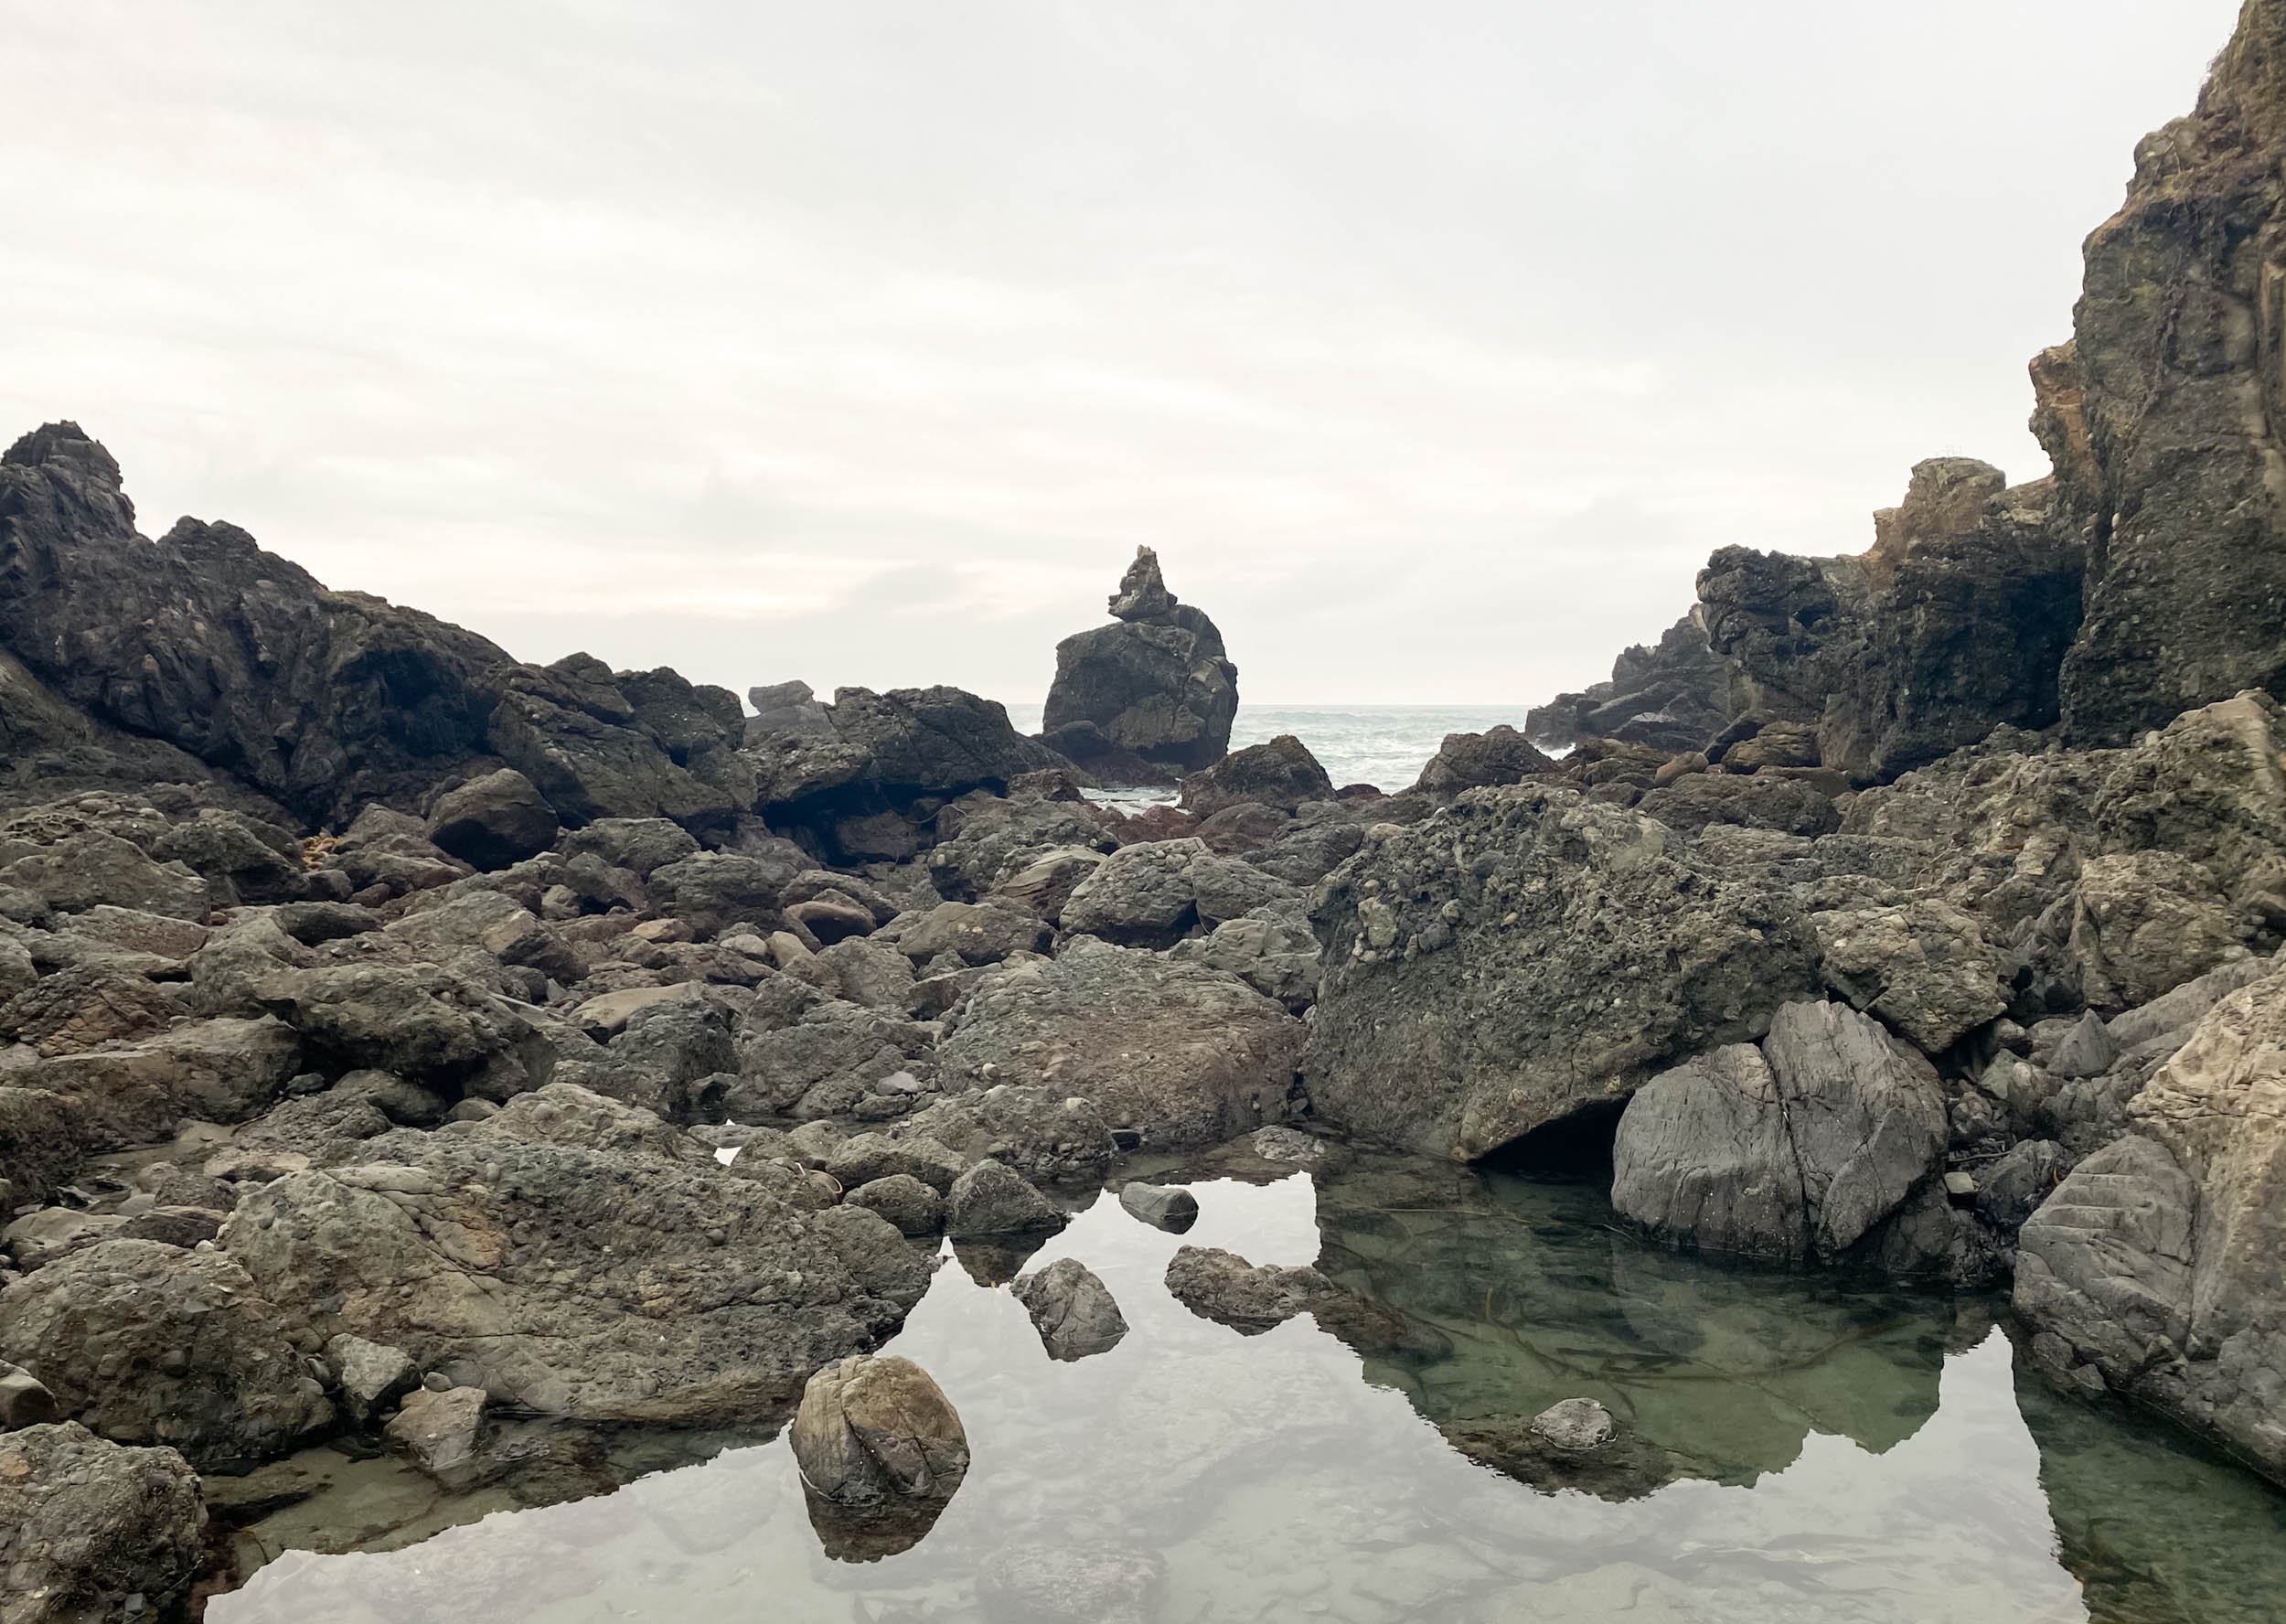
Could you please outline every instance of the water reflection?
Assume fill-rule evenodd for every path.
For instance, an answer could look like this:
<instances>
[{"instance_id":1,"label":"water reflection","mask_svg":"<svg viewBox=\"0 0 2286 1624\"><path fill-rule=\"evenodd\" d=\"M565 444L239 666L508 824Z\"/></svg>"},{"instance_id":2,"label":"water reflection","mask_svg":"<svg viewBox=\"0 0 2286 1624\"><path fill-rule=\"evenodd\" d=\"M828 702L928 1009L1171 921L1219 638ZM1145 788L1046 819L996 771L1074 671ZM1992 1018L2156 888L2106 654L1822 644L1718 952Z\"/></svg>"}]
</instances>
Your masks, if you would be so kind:
<instances>
[{"instance_id":1,"label":"water reflection","mask_svg":"<svg viewBox=\"0 0 2286 1624\"><path fill-rule=\"evenodd\" d=\"M487 1518L397 1551L282 1557L208 1610L215 1624L325 1619L375 1621L738 1618L903 1624L1005 1621L1503 1620L2222 1620L2268 1619L2286 1573L2277 1495L2176 1443L2024 1383L1982 1302L1907 1295L1833 1277L1734 1272L1646 1248L1614 1230L1594 1192L1476 1176L1434 1164L1351 1157L1319 1179L1255 1167L1194 1183L1201 1218L1180 1237L1138 1223L1109 1193L1029 1256L948 1264L892 1348L929 1370L966 1420L974 1456L965 1486L918 1544L851 1564L822 1549L784 1440L737 1448L599 1497ZM1257 1263L1309 1264L1404 1315L1415 1331L1399 1352L1362 1354L1305 1317L1251 1339L1187 1311L1163 1287L1165 1264L1180 1245L1227 1247ZM1575 1394L1598 1398L1661 1463L1626 1499L1525 1485L1464 1458L1437 1429L1494 1426ZM999 1281L1068 1255L1097 1274L1133 1329L1116 1347L1075 1363L1050 1360L1024 1308Z\"/></svg>"}]
</instances>

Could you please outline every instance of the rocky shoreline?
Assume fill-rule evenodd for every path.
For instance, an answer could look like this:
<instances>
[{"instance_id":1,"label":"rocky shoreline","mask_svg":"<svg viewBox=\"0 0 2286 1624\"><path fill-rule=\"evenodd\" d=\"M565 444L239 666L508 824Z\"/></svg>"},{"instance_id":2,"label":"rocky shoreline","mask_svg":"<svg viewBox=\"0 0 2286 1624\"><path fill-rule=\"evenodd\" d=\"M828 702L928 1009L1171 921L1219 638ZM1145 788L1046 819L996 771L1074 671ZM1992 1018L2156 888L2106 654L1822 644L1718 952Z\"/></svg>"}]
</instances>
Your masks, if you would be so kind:
<instances>
[{"instance_id":1,"label":"rocky shoreline","mask_svg":"<svg viewBox=\"0 0 2286 1624\"><path fill-rule=\"evenodd\" d=\"M2195 112L2143 142L2126 207L2090 238L2075 337L2031 369L2052 475L2023 486L1967 458L1923 463L1863 554L1809 560L1726 549L1701 573L1693 616L1516 729L1453 736L1404 794L1334 785L1298 739L1227 753L1237 676L1212 619L1174 597L1147 550L1112 596L1113 623L1064 642L1041 737L957 689L730 691L577 656L539 667L420 613L323 585L231 526L188 520L144 540L109 453L69 422L35 430L0 457L0 1623L166 1614L208 1577L202 1495L329 1436L398 1452L447 1487L497 1469L506 1422L702 1427L794 1424L811 1487L840 1502L949 1493L967 1462L957 1417L924 1372L871 1355L921 1299L946 1237L971 1272L1008 1280L1073 1196L1119 1182L1129 1153L1193 1152L1306 1120L1294 1158L1343 1138L1468 1161L1608 1146L1614 1217L1678 1247L2007 1290L2035 1359L2069 1390L2150 1405L2286 1485L2286 497L2279 491L2286 3L2252 0ZM1192 1311L1250 1330L1309 1311L1357 1347L1394 1347L1403 1324L1320 1275L1189 1248L1167 1284ZM1127 1330L1100 1279L1061 1263L1017 1286L1052 1358L1087 1358ZM1461 1445L1541 1482L1608 1437L1586 1413ZM1181 803L1122 814L1090 790L1179 780ZM1129 1212L1174 1228L1187 1195L1131 1185Z\"/></svg>"}]
</instances>

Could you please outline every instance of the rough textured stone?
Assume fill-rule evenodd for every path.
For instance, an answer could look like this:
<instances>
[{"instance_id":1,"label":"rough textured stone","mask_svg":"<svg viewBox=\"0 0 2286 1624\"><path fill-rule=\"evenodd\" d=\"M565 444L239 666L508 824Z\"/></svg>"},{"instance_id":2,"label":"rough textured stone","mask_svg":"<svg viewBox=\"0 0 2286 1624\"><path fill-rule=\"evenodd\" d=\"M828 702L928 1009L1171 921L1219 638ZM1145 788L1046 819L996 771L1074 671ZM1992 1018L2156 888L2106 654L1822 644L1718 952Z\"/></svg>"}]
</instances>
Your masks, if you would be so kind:
<instances>
[{"instance_id":1,"label":"rough textured stone","mask_svg":"<svg viewBox=\"0 0 2286 1624\"><path fill-rule=\"evenodd\" d=\"M982 1090L946 1096L920 1110L892 1129L895 1138L928 1138L965 1157L995 1159L1033 1181L1063 1182L1096 1180L1115 1160L1118 1151L1102 1112L1090 1101L1042 1086L1002 1084Z\"/></svg>"},{"instance_id":2,"label":"rough textured stone","mask_svg":"<svg viewBox=\"0 0 2286 1624\"><path fill-rule=\"evenodd\" d=\"M383 1429L389 1438L405 1451L423 1472L448 1489L465 1488L477 1477L482 1466L478 1453L488 1399L483 1388L457 1386L440 1391L415 1389Z\"/></svg>"},{"instance_id":3,"label":"rough textured stone","mask_svg":"<svg viewBox=\"0 0 2286 1624\"><path fill-rule=\"evenodd\" d=\"M1070 1362L1109 1351L1125 1338L1129 1327L1102 1280L1077 1260L1066 1257L1014 1281L1011 1292L1026 1309L1050 1357Z\"/></svg>"},{"instance_id":4,"label":"rough textured stone","mask_svg":"<svg viewBox=\"0 0 2286 1624\"><path fill-rule=\"evenodd\" d=\"M1776 886L1698 862L1666 827L1563 790L1533 785L1469 792L1428 822L1383 835L1327 879L1313 902L1313 921L1328 952L1305 1070L1309 1096L1320 1116L1356 1133L1437 1154L1479 1156L1589 1105L1616 1103L1664 1067L1714 1045L1759 1037L1778 1005L1811 990L1814 958L1805 922Z\"/></svg>"},{"instance_id":5,"label":"rough textured stone","mask_svg":"<svg viewBox=\"0 0 2286 1624\"><path fill-rule=\"evenodd\" d=\"M954 1239L971 1239L1060 1229L1068 1222L1067 1215L1018 1174L996 1161L986 1159L965 1170L952 1184L945 1199L945 1231Z\"/></svg>"},{"instance_id":6,"label":"rough textured stone","mask_svg":"<svg viewBox=\"0 0 2286 1624\"><path fill-rule=\"evenodd\" d=\"M1209 818L1226 808L1251 803L1291 813L1304 803L1333 799L1333 787L1324 769L1298 737L1283 733L1264 743L1241 749L1184 779L1180 805L1200 818Z\"/></svg>"},{"instance_id":7,"label":"rough textured stone","mask_svg":"<svg viewBox=\"0 0 2286 1624\"><path fill-rule=\"evenodd\" d=\"M948 1088L1008 1083L1041 1086L1090 1102L1111 1127L1136 1129L1154 1147L1184 1148L1215 1143L1285 1116L1305 1033L1302 1024L1236 978L1138 951L1084 941L1069 946L1058 958L997 968L979 984L938 1052Z\"/></svg>"},{"instance_id":8,"label":"rough textured stone","mask_svg":"<svg viewBox=\"0 0 2286 1624\"><path fill-rule=\"evenodd\" d=\"M0 1436L0 1620L6 1624L69 1624L134 1617L178 1603L204 1560L205 1518L197 1474L175 1449L160 1448L124 1448L104 1441L77 1424L34 1426Z\"/></svg>"},{"instance_id":9,"label":"rough textured stone","mask_svg":"<svg viewBox=\"0 0 2286 1624\"><path fill-rule=\"evenodd\" d=\"M330 1419L331 1409L288 1339L289 1324L238 1262L216 1253L195 1253L155 1242L122 1239L99 1243L38 1271L0 1293L0 1354L36 1371L66 1413L117 1442L170 1444L200 1467L243 1467L285 1452L308 1431Z\"/></svg>"},{"instance_id":10,"label":"rough textured stone","mask_svg":"<svg viewBox=\"0 0 2286 1624\"><path fill-rule=\"evenodd\" d=\"M923 1237L941 1234L945 1226L945 1203L938 1191L909 1173L895 1173L869 1181L849 1191L845 1199L852 1205L877 1213L907 1236Z\"/></svg>"},{"instance_id":11,"label":"rough textured stone","mask_svg":"<svg viewBox=\"0 0 2286 1624\"><path fill-rule=\"evenodd\" d=\"M1563 695L1528 713L1524 732L1532 743L1555 750L1573 746L1591 738L1617 738L1681 752L1694 749L1719 732L1728 718L1728 675L1709 646L1705 632L1694 616L1686 616L1664 633L1656 646L1634 646L1618 656L1610 678L1579 693ZM1464 773L1470 782L1453 785L1455 789L1517 781L1515 776L1479 777ZM1462 755L1448 739L1439 759ZM1426 773L1419 787L1433 788Z\"/></svg>"},{"instance_id":12,"label":"rough textured stone","mask_svg":"<svg viewBox=\"0 0 2286 1624\"><path fill-rule=\"evenodd\" d=\"M1858 1008L1873 1013L1930 1054L1941 1052L1966 1033L2001 1015L2006 1008L2004 968L1972 916L1943 902L1925 898L1903 906L1821 913L1811 918L1822 952L1826 983Z\"/></svg>"},{"instance_id":13,"label":"rough textured stone","mask_svg":"<svg viewBox=\"0 0 2286 1624\"><path fill-rule=\"evenodd\" d=\"M555 842L560 826L557 814L528 778L509 767L474 778L440 796L431 809L426 828L427 836L439 849L481 870L498 870L549 849Z\"/></svg>"},{"instance_id":14,"label":"rough textured stone","mask_svg":"<svg viewBox=\"0 0 2286 1624\"><path fill-rule=\"evenodd\" d=\"M718 1165L706 1148L676 1134L654 1152L626 1149L620 1106L526 1121L553 1142L518 1139L514 1106L489 1120L432 1133L398 1131L365 1145L360 1164L291 1174L241 1197L220 1242L272 1298L305 1305L323 1335L349 1332L403 1349L428 1369L448 1364L501 1403L583 1419L696 1423L759 1416L793 1396L817 1364L875 1343L895 1328L926 1283L924 1268L886 1298L860 1281L838 1243L862 1243L861 1260L874 1256L865 1234L832 1233L764 1183ZM901 1246L891 1226L850 1210Z\"/></svg>"}]
</instances>

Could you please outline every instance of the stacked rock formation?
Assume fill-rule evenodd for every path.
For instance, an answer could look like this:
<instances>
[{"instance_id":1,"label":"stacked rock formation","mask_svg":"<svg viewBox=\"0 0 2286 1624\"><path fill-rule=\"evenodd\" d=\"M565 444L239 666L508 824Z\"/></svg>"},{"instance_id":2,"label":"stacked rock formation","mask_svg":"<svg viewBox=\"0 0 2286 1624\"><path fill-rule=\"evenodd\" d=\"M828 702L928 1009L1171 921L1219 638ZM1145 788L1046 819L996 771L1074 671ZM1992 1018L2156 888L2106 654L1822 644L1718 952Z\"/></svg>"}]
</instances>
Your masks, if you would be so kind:
<instances>
[{"instance_id":1,"label":"stacked rock formation","mask_svg":"<svg viewBox=\"0 0 2286 1624\"><path fill-rule=\"evenodd\" d=\"M1154 550L1142 547L1109 604L1116 624L1074 635L1058 645L1056 674L1045 705L1043 740L1106 781L1165 782L1175 773L1195 772L1223 758L1238 701L1235 668L1227 657L1220 633L1205 613L1178 601L1166 585ZM1138 773L1130 757L1148 764Z\"/></svg>"}]
</instances>

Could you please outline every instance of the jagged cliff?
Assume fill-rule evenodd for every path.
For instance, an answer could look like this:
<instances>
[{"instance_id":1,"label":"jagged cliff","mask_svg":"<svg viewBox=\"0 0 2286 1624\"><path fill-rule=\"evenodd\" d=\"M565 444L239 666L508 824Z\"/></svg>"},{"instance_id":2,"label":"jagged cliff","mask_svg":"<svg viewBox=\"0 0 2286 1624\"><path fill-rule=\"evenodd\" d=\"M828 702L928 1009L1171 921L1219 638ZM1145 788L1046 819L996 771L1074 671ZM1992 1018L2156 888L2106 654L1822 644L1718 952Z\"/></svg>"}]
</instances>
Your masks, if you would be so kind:
<instances>
[{"instance_id":1,"label":"jagged cliff","mask_svg":"<svg viewBox=\"0 0 2286 1624\"><path fill-rule=\"evenodd\" d=\"M2140 142L2124 205L2086 240L2084 284L2069 340L2033 358L2033 429L2053 463L2052 475L2010 488L1998 469L1967 458L1939 458L1916 466L1905 502L1875 516L1874 547L1861 554L1812 559L1726 548L1709 560L1690 621L1724 672L1692 687L1727 712L1694 742L1706 743L1737 718L1814 723L1822 764L1863 782L1885 781L2006 727L2050 730L2075 745L2117 745L2189 710L2252 688L2286 694L2286 0L2249 0L2194 112ZM1596 732L1687 749L1627 708L1621 679L1534 712L1535 736L1553 743ZM1662 640L1661 682L1680 689L1695 647L1682 626Z\"/></svg>"}]
</instances>

